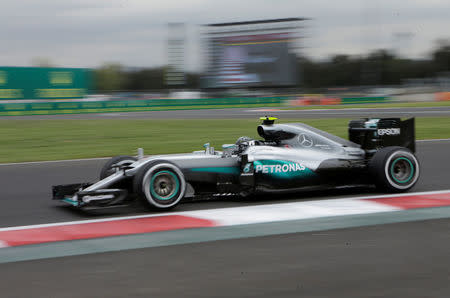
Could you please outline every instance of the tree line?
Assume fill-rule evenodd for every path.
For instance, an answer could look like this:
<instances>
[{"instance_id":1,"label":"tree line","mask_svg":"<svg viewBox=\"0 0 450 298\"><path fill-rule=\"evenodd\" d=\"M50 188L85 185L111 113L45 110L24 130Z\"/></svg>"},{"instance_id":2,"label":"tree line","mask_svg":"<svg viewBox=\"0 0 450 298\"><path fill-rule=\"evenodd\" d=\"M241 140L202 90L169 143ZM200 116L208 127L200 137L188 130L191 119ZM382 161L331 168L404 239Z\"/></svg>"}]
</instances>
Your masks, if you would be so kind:
<instances>
[{"instance_id":1,"label":"tree line","mask_svg":"<svg viewBox=\"0 0 450 298\"><path fill-rule=\"evenodd\" d=\"M390 85L401 84L405 79L432 78L446 72L450 72L450 40L442 40L427 59L411 59L398 56L388 50L375 50L364 56L355 56L340 54L323 61L319 61L303 57L297 58L297 68L300 74L296 87L312 88L369 85ZM94 70L95 89L99 92L105 92L123 90L144 91L167 89L164 78L168 67L128 69L117 63L110 63ZM186 84L180 87L188 89L197 89L201 87L201 75L197 73L186 73Z\"/></svg>"},{"instance_id":2,"label":"tree line","mask_svg":"<svg viewBox=\"0 0 450 298\"><path fill-rule=\"evenodd\" d=\"M442 44L432 52L431 56L427 59L416 60L400 57L396 55L391 51L385 50L377 50L372 52L365 56L335 55L327 61L318 62L305 58L299 59L298 66L302 74L301 81L305 87L314 88L338 86L379 85L393 85L400 84L406 79L414 79L433 78L442 74L450 71L450 41Z\"/></svg>"}]
</instances>

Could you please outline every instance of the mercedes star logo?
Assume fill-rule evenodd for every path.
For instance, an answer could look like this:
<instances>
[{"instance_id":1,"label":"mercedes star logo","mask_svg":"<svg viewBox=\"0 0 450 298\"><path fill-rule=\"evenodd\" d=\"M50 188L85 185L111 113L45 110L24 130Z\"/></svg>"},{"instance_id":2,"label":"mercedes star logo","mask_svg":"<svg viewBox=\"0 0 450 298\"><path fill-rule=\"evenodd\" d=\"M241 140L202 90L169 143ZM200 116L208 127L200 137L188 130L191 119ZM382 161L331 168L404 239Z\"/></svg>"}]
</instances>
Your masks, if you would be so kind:
<instances>
[{"instance_id":1,"label":"mercedes star logo","mask_svg":"<svg viewBox=\"0 0 450 298\"><path fill-rule=\"evenodd\" d=\"M298 138L300 145L304 147L311 147L313 145L313 141L312 141L311 137L305 134L300 134Z\"/></svg>"}]
</instances>

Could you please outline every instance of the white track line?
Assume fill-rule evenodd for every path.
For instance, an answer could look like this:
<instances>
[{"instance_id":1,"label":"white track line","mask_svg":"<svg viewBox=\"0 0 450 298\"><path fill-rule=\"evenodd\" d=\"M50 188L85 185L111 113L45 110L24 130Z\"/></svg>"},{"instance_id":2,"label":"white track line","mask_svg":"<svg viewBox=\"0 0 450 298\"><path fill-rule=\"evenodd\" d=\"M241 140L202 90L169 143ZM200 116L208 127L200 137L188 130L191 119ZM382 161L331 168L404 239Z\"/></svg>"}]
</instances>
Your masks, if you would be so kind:
<instances>
[{"instance_id":1,"label":"white track line","mask_svg":"<svg viewBox=\"0 0 450 298\"><path fill-rule=\"evenodd\" d=\"M59 160L41 161L24 162L10 163L1 163L0 166L22 165L37 164L53 163L70 162L81 162L86 161L103 160L111 158L112 157L101 157L97 158L93 158L79 159Z\"/></svg>"},{"instance_id":2,"label":"white track line","mask_svg":"<svg viewBox=\"0 0 450 298\"><path fill-rule=\"evenodd\" d=\"M430 139L420 140L416 140L416 142L441 142L450 141L450 138L444 138L440 139Z\"/></svg>"}]
</instances>

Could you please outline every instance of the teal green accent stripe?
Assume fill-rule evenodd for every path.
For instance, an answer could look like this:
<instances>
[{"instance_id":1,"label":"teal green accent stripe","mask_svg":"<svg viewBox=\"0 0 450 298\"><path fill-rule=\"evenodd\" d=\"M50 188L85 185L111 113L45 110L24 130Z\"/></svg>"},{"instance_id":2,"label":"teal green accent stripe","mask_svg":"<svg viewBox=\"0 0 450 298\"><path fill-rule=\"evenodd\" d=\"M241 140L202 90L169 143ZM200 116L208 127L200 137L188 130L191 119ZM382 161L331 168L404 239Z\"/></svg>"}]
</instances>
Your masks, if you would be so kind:
<instances>
[{"instance_id":1,"label":"teal green accent stripe","mask_svg":"<svg viewBox=\"0 0 450 298\"><path fill-rule=\"evenodd\" d=\"M70 204L76 207L78 206L78 202L69 198L66 198L62 199L62 201Z\"/></svg>"},{"instance_id":2,"label":"teal green accent stripe","mask_svg":"<svg viewBox=\"0 0 450 298\"><path fill-rule=\"evenodd\" d=\"M240 169L237 167L204 167L202 168L192 168L191 171L196 172L202 172L217 173L232 174L237 175L240 173Z\"/></svg>"}]
</instances>

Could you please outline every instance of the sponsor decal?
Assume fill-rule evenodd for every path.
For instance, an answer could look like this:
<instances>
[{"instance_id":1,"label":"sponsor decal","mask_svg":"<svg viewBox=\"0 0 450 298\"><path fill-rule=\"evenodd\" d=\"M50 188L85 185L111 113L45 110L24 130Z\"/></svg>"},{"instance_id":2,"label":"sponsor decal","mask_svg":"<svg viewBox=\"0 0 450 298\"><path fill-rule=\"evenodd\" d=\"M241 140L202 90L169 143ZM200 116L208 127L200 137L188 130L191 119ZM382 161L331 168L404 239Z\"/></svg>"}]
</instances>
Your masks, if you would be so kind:
<instances>
[{"instance_id":1,"label":"sponsor decal","mask_svg":"<svg viewBox=\"0 0 450 298\"><path fill-rule=\"evenodd\" d=\"M4 71L0 71L0 85L6 85L7 81L7 73Z\"/></svg>"},{"instance_id":2,"label":"sponsor decal","mask_svg":"<svg viewBox=\"0 0 450 298\"><path fill-rule=\"evenodd\" d=\"M86 89L80 88L71 88L67 89L35 89L35 96L39 98L57 98L76 97L83 97L86 93ZM94 102L90 103L83 103L86 104L95 104L99 107L102 107L102 103L97 103Z\"/></svg>"},{"instance_id":3,"label":"sponsor decal","mask_svg":"<svg viewBox=\"0 0 450 298\"><path fill-rule=\"evenodd\" d=\"M385 128L383 129L378 129L377 132L379 136L388 135L400 135L401 130L399 129L401 128Z\"/></svg>"},{"instance_id":4,"label":"sponsor decal","mask_svg":"<svg viewBox=\"0 0 450 298\"><path fill-rule=\"evenodd\" d=\"M23 98L23 90L21 89L0 89L0 99L18 98Z\"/></svg>"},{"instance_id":5,"label":"sponsor decal","mask_svg":"<svg viewBox=\"0 0 450 298\"><path fill-rule=\"evenodd\" d=\"M73 73L64 71L65 72L59 71L55 71L57 72L50 72L49 75L49 81L51 85L65 85L72 84L73 82Z\"/></svg>"},{"instance_id":6,"label":"sponsor decal","mask_svg":"<svg viewBox=\"0 0 450 298\"><path fill-rule=\"evenodd\" d=\"M304 165L297 163L286 163L284 164L256 164L255 168L255 172L258 173L285 173L301 171L305 171L306 167Z\"/></svg>"},{"instance_id":7,"label":"sponsor decal","mask_svg":"<svg viewBox=\"0 0 450 298\"><path fill-rule=\"evenodd\" d=\"M251 163L247 163L243 170L244 173L246 173L250 172L251 167Z\"/></svg>"},{"instance_id":8,"label":"sponsor decal","mask_svg":"<svg viewBox=\"0 0 450 298\"><path fill-rule=\"evenodd\" d=\"M301 146L306 147L312 147L313 145L313 141L311 137L309 135L305 134L300 134L298 138L298 142L299 142Z\"/></svg>"}]
</instances>

